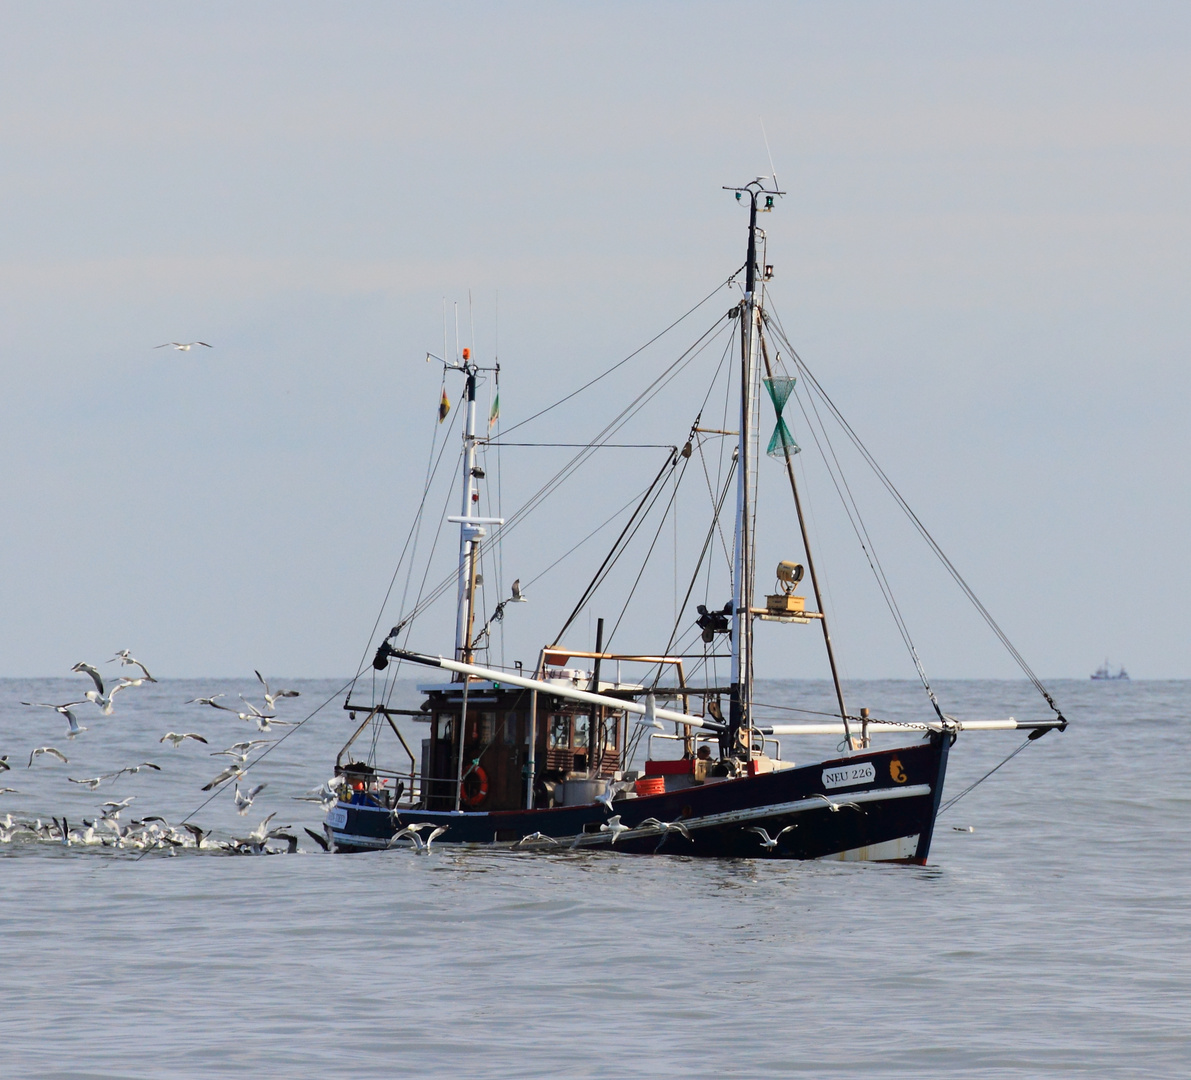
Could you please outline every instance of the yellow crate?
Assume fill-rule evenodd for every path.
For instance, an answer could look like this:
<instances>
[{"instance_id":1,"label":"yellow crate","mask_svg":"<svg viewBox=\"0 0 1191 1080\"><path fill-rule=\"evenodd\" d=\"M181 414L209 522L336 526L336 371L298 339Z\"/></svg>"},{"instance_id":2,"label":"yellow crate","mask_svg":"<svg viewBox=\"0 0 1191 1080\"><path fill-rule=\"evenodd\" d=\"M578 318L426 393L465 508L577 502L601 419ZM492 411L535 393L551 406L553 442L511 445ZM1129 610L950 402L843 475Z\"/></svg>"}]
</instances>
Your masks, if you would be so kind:
<instances>
[{"instance_id":1,"label":"yellow crate","mask_svg":"<svg viewBox=\"0 0 1191 1080\"><path fill-rule=\"evenodd\" d=\"M805 597L796 595L789 595L784 594L767 595L766 600L766 610L772 614L789 614L802 613L805 609Z\"/></svg>"}]
</instances>

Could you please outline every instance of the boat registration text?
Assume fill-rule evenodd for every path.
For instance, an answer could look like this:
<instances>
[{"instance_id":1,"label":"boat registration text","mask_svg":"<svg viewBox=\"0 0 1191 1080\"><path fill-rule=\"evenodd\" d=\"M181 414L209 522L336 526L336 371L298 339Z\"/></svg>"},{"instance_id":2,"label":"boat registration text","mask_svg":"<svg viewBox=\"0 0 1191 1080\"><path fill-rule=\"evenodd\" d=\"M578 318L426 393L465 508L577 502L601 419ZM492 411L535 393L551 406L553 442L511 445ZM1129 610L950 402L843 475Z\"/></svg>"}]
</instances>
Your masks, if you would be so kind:
<instances>
[{"instance_id":1,"label":"boat registration text","mask_svg":"<svg viewBox=\"0 0 1191 1080\"><path fill-rule=\"evenodd\" d=\"M822 773L822 783L824 788L830 789L853 786L873 782L876 776L875 768L872 762L864 762L855 764L824 769Z\"/></svg>"}]
</instances>

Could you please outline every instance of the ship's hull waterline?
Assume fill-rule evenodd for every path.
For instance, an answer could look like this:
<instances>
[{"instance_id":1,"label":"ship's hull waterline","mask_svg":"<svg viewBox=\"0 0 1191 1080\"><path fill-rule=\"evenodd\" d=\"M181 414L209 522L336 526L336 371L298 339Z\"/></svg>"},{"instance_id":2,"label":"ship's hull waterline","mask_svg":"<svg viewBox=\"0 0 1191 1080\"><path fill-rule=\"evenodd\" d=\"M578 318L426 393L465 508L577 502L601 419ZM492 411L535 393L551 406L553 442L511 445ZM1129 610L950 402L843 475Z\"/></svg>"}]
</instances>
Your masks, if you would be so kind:
<instances>
[{"instance_id":1,"label":"ship's hull waterline","mask_svg":"<svg viewBox=\"0 0 1191 1080\"><path fill-rule=\"evenodd\" d=\"M711 782L653 795L615 801L610 810L600 803L532 810L459 812L391 809L341 802L327 816L327 832L339 852L380 851L413 842L405 837L393 840L401 830L421 824L446 828L432 844L545 852L591 849L723 858L848 859L926 863L942 790L951 735L943 732L913 745L888 750L856 752L845 757L758 775Z\"/></svg>"}]
</instances>

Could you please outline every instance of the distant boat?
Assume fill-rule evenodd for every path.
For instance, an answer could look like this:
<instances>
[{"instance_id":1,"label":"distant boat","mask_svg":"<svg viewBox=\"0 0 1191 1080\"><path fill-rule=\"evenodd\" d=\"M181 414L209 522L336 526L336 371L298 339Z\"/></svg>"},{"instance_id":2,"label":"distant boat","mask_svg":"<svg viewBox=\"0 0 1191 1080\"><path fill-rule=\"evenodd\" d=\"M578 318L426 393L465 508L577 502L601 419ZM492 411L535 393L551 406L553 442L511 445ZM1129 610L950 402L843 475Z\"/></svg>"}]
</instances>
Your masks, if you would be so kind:
<instances>
[{"instance_id":1,"label":"distant boat","mask_svg":"<svg viewBox=\"0 0 1191 1080\"><path fill-rule=\"evenodd\" d=\"M1122 680L1129 681L1130 677L1126 670L1121 666L1115 674L1111 672L1107 658L1104 663L1089 677L1093 680Z\"/></svg>"}]
</instances>

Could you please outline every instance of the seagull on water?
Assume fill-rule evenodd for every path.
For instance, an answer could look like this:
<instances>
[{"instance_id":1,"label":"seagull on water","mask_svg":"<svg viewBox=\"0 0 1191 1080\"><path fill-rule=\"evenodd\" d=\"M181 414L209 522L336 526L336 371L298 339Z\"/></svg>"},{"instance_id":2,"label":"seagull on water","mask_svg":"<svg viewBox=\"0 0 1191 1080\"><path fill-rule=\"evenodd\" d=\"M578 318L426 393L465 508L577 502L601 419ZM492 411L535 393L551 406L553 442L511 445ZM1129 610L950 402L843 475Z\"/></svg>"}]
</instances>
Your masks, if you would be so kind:
<instances>
[{"instance_id":1,"label":"seagull on water","mask_svg":"<svg viewBox=\"0 0 1191 1080\"><path fill-rule=\"evenodd\" d=\"M267 783L261 783L250 789L245 793L242 793L237 783L235 790L234 800L237 811L240 816L244 816L252 805L254 799L267 785Z\"/></svg>"},{"instance_id":2,"label":"seagull on water","mask_svg":"<svg viewBox=\"0 0 1191 1080\"><path fill-rule=\"evenodd\" d=\"M389 842L387 847L392 847L395 842L402 838L410 838L418 854L429 854L432 842L439 836L448 831L448 826L435 827L423 842L418 831L423 828L428 828L432 823L423 822L416 825L409 826L397 832Z\"/></svg>"},{"instance_id":3,"label":"seagull on water","mask_svg":"<svg viewBox=\"0 0 1191 1080\"><path fill-rule=\"evenodd\" d=\"M167 342L153 348L162 348L172 346L175 350L184 351L189 351L194 345L201 345L208 348L214 347L202 341L194 341L189 343Z\"/></svg>"},{"instance_id":4,"label":"seagull on water","mask_svg":"<svg viewBox=\"0 0 1191 1080\"><path fill-rule=\"evenodd\" d=\"M72 739L78 734L89 729L79 726L76 718L71 710L76 707L86 703L86 699L70 702L60 705L22 701L21 704L33 707L44 707L53 709L63 716L69 724L68 738Z\"/></svg>"},{"instance_id":5,"label":"seagull on water","mask_svg":"<svg viewBox=\"0 0 1191 1080\"><path fill-rule=\"evenodd\" d=\"M275 691L271 691L268 683L258 670L254 672L264 688L264 699L269 710L275 710L276 704L276 699L283 698L287 698L300 696L300 692L292 689L283 689Z\"/></svg>"},{"instance_id":6,"label":"seagull on water","mask_svg":"<svg viewBox=\"0 0 1191 1080\"><path fill-rule=\"evenodd\" d=\"M200 742L204 744L208 744L208 739L197 733L176 733L171 731L162 736L159 741L160 743L170 742L175 750L185 739L191 739Z\"/></svg>"},{"instance_id":7,"label":"seagull on water","mask_svg":"<svg viewBox=\"0 0 1191 1080\"><path fill-rule=\"evenodd\" d=\"M30 768L35 758L47 754L55 757L63 763L68 763L68 760L64 754L54 747L45 746L36 748L31 752L27 768Z\"/></svg>"},{"instance_id":8,"label":"seagull on water","mask_svg":"<svg viewBox=\"0 0 1191 1080\"><path fill-rule=\"evenodd\" d=\"M777 846L782 836L794 829L796 825L791 825L784 828L778 833L776 837L770 837L766 829L758 826L751 827L745 830L756 834L760 837L760 841L763 848L770 851L774 850Z\"/></svg>"},{"instance_id":9,"label":"seagull on water","mask_svg":"<svg viewBox=\"0 0 1191 1080\"><path fill-rule=\"evenodd\" d=\"M129 649L124 649L119 651L108 662L110 663L120 659L121 666L136 666L140 668L143 673L144 678L148 681L153 682L157 681L149 672L147 668L138 660L131 656Z\"/></svg>"}]
</instances>

